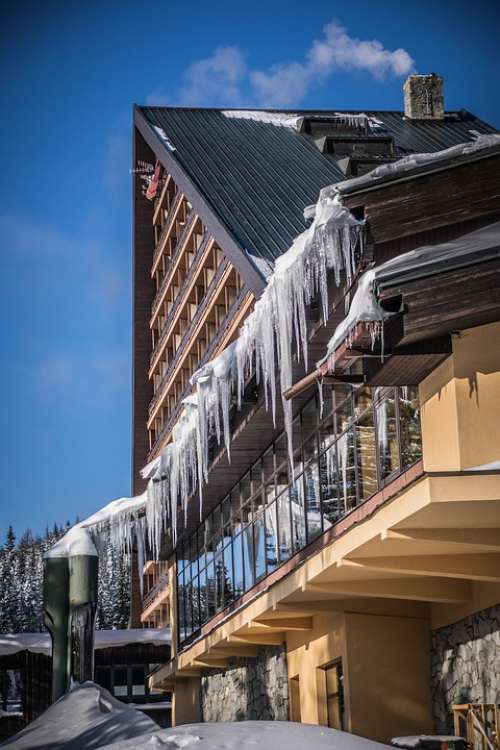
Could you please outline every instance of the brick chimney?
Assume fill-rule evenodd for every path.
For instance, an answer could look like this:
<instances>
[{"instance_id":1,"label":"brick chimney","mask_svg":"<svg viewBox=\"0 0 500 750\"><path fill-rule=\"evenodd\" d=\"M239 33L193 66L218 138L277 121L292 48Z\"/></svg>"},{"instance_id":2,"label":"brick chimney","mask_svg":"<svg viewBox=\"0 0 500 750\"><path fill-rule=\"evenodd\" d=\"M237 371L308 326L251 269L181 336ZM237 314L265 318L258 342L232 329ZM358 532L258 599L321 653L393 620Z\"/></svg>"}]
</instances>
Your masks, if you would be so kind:
<instances>
[{"instance_id":1,"label":"brick chimney","mask_svg":"<svg viewBox=\"0 0 500 750\"><path fill-rule=\"evenodd\" d=\"M404 95L404 113L406 118L417 120L439 120L444 119L444 111L443 78L433 73L425 75L410 75L406 80L403 87Z\"/></svg>"}]
</instances>

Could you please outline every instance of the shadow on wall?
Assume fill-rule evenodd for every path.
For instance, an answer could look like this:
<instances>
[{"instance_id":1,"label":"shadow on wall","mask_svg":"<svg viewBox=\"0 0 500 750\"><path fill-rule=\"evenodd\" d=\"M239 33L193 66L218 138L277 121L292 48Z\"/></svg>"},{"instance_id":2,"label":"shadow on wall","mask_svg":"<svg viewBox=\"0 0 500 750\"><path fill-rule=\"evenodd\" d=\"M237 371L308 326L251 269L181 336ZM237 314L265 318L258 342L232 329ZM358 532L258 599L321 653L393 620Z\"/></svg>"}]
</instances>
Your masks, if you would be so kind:
<instances>
[{"instance_id":1,"label":"shadow on wall","mask_svg":"<svg viewBox=\"0 0 500 750\"><path fill-rule=\"evenodd\" d=\"M500 604L472 615L456 623L433 631L432 638L432 682L433 714L436 731L442 733L453 733L453 704L468 703L497 703L500 699Z\"/></svg>"}]
</instances>

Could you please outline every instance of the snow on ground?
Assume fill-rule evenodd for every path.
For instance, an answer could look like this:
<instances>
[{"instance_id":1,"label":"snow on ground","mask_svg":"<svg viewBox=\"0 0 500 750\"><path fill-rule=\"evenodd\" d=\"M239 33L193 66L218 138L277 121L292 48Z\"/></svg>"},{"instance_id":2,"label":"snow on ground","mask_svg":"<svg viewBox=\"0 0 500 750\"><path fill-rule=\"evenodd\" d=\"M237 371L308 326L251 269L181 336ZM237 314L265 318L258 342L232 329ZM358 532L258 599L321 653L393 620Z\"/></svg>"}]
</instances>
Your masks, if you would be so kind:
<instances>
[{"instance_id":1,"label":"snow on ground","mask_svg":"<svg viewBox=\"0 0 500 750\"><path fill-rule=\"evenodd\" d=\"M145 734L148 740L158 726L150 718L112 697L108 691L92 683L88 682L76 687L51 706L37 719L16 735L5 742L2 746L14 750L91 750L113 744L115 749L128 745L126 740L140 737L135 746L142 748L146 746L143 738Z\"/></svg>"},{"instance_id":2,"label":"snow on ground","mask_svg":"<svg viewBox=\"0 0 500 750\"><path fill-rule=\"evenodd\" d=\"M303 750L308 747L317 750L385 750L388 746L343 732L320 726L278 721L244 721L240 722L205 723L185 725L165 730L160 730L145 737L108 746L105 750L153 750L160 748L167 750L176 750L182 748L190 750L272 750Z\"/></svg>"},{"instance_id":3,"label":"snow on ground","mask_svg":"<svg viewBox=\"0 0 500 750\"><path fill-rule=\"evenodd\" d=\"M14 750L92 750L99 747L108 750L154 750L158 748L173 750L184 748L191 750L256 750L302 750L308 747L317 750L385 750L388 746L325 727L288 722L254 721L192 724L162 730L149 718L113 698L108 691L92 683L85 683L74 689L54 704L35 721L2 746Z\"/></svg>"}]
</instances>

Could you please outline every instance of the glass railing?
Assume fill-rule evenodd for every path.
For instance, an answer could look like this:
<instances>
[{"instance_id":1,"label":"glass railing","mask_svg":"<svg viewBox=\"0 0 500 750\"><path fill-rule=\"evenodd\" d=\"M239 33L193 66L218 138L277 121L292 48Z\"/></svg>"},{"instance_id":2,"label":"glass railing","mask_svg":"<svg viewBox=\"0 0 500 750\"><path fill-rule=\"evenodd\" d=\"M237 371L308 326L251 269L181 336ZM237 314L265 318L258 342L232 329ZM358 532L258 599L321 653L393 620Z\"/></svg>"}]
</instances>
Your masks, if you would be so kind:
<instances>
[{"instance_id":1,"label":"glass railing","mask_svg":"<svg viewBox=\"0 0 500 750\"><path fill-rule=\"evenodd\" d=\"M177 548L178 623L183 643L187 643L206 621L268 575L421 458L420 414L417 388L352 388L348 386L325 387L323 416L316 396L307 403L293 422L294 462L291 468L288 458L286 437L283 433L274 441L189 539Z\"/></svg>"}]
</instances>

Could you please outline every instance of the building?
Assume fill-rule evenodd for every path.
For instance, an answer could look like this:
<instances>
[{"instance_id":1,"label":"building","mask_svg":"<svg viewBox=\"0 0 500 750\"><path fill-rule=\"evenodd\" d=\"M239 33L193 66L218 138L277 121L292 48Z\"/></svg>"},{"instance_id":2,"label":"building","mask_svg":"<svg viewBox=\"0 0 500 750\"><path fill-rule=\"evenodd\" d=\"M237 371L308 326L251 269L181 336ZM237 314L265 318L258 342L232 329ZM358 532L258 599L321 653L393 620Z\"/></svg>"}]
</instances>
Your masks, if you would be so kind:
<instances>
[{"instance_id":1,"label":"building","mask_svg":"<svg viewBox=\"0 0 500 750\"><path fill-rule=\"evenodd\" d=\"M290 463L280 398L274 423L261 384L247 380L240 409L230 409L231 453L211 435L208 481L203 487L201 513L197 494L182 499L186 510L177 514L177 536L164 535L160 557L167 568L173 637L172 658L151 676L153 686L173 693L173 723L251 718L290 719L333 726L385 742L392 736L450 730L453 703L498 703L500 668L498 663L500 582L500 285L500 146L494 129L466 111L444 112L441 78L416 75L405 84L405 112L259 112L137 107L134 113L134 493L145 488L139 470L163 451L192 388L189 377L231 343L263 292L275 262L306 227L304 209L317 201L320 189L334 184L354 221L364 221L364 243L357 245L352 279L328 277L329 315L325 325L316 299L307 308L309 368L296 358L292 368L293 470ZM370 323L354 316L354 295L375 267L369 290L380 317Z\"/></svg>"},{"instance_id":2,"label":"building","mask_svg":"<svg viewBox=\"0 0 500 750\"><path fill-rule=\"evenodd\" d=\"M169 658L171 637L169 629L156 629L153 633L137 629L96 631L94 656L95 668L94 682L108 690L118 700L133 705L156 721L161 727L170 726L171 716L171 702L164 692L149 686L148 675L163 662ZM52 679L52 650L50 633L44 632L0 635L0 737L4 739L14 734L42 714L51 705Z\"/></svg>"}]
</instances>

